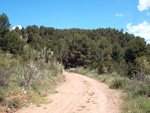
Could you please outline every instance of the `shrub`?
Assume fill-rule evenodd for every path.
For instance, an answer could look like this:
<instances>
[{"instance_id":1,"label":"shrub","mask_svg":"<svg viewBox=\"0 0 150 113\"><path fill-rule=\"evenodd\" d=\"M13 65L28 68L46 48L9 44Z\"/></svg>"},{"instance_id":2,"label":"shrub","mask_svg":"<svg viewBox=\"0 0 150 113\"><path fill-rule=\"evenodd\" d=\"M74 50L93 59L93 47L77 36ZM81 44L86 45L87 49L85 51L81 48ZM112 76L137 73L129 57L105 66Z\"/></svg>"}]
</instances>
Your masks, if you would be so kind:
<instances>
[{"instance_id":1,"label":"shrub","mask_svg":"<svg viewBox=\"0 0 150 113\"><path fill-rule=\"evenodd\" d=\"M22 103L20 98L14 98L8 101L8 106L9 108L13 108L17 109L22 107Z\"/></svg>"},{"instance_id":2,"label":"shrub","mask_svg":"<svg viewBox=\"0 0 150 113\"><path fill-rule=\"evenodd\" d=\"M110 88L119 89L119 88L124 89L126 88L129 83L129 80L126 78L124 78L116 77L112 82L110 86Z\"/></svg>"},{"instance_id":3,"label":"shrub","mask_svg":"<svg viewBox=\"0 0 150 113\"><path fill-rule=\"evenodd\" d=\"M3 89L0 87L0 102L2 102L3 101L5 97L5 93Z\"/></svg>"},{"instance_id":4,"label":"shrub","mask_svg":"<svg viewBox=\"0 0 150 113\"><path fill-rule=\"evenodd\" d=\"M11 57L14 56L9 53L4 53L0 52L0 104L5 103L3 102L7 103L4 105L8 105L8 102L10 107L13 106L19 107L19 106L14 104L14 101L18 102L17 100L4 101L4 99L6 99L10 96L23 95L27 95L29 94L20 92L20 89L26 89L26 91L31 90L35 92L34 100L32 97L31 100L33 99L33 102L37 103L41 103L44 102L44 99L40 99L39 97L43 97L41 96L41 92L45 91L45 92L49 91L49 88L51 90L53 85L51 84L50 79L58 78L56 76L62 73L63 67L62 65L57 62L53 56L53 52L50 50L46 50L46 48L44 48L41 52L33 49L29 50L31 49L27 46L25 46L26 56L24 56L30 58L27 60L20 60L20 57ZM6 91L2 89L6 89L8 91ZM39 98L38 100L35 99Z\"/></svg>"},{"instance_id":5,"label":"shrub","mask_svg":"<svg viewBox=\"0 0 150 113\"><path fill-rule=\"evenodd\" d=\"M79 67L75 68L71 68L67 71L77 73L89 76L89 75L93 74L92 75L98 72L95 71L97 70L91 70L87 68L82 67Z\"/></svg>"},{"instance_id":6,"label":"shrub","mask_svg":"<svg viewBox=\"0 0 150 113\"><path fill-rule=\"evenodd\" d=\"M98 67L98 74L107 74L108 72L108 70L104 63L100 63L102 64Z\"/></svg>"},{"instance_id":7,"label":"shrub","mask_svg":"<svg viewBox=\"0 0 150 113\"><path fill-rule=\"evenodd\" d=\"M150 91L150 89L147 85L143 84L139 84L141 85L137 85L137 86L132 88L133 90L133 96L135 97L136 96L148 94Z\"/></svg>"},{"instance_id":8,"label":"shrub","mask_svg":"<svg viewBox=\"0 0 150 113\"><path fill-rule=\"evenodd\" d=\"M0 86L5 86L6 84L6 82L10 76L10 75L9 71L6 70L1 68L0 66Z\"/></svg>"},{"instance_id":9,"label":"shrub","mask_svg":"<svg viewBox=\"0 0 150 113\"><path fill-rule=\"evenodd\" d=\"M146 98L143 96L138 96L140 97L133 98L131 97L124 99L125 101L123 105L123 112L128 113L126 112L135 113L150 113L150 101Z\"/></svg>"}]
</instances>

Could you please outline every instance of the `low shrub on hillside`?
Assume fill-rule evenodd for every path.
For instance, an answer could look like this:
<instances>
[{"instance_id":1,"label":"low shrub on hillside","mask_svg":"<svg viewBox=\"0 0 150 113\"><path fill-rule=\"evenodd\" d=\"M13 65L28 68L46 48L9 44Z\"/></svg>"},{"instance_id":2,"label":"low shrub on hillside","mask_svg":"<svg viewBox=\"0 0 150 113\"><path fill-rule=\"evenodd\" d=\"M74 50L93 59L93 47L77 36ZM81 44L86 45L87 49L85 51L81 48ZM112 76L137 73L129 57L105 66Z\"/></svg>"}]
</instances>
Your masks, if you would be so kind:
<instances>
[{"instance_id":1,"label":"low shrub on hillside","mask_svg":"<svg viewBox=\"0 0 150 113\"><path fill-rule=\"evenodd\" d=\"M140 81L137 79L132 79L132 80L126 77L122 77L120 76L115 72L114 72L111 74L105 74L97 75L95 72L97 71L93 71L93 72L90 76L102 82L103 82L107 83L110 87L111 88L116 89L120 89L126 94L123 97L124 102L122 104L122 112L128 113L126 112L135 113L149 113L150 111L150 83L149 85L150 81L149 76L147 76L147 79L142 79L144 80ZM73 68L68 71L73 72L74 72L78 73L83 74L84 71L85 75L89 76L89 72L84 70L87 70L81 67L79 68Z\"/></svg>"},{"instance_id":2,"label":"low shrub on hillside","mask_svg":"<svg viewBox=\"0 0 150 113\"><path fill-rule=\"evenodd\" d=\"M112 82L110 86L110 88L117 89L124 89L128 86L129 82L130 81L126 78L116 77Z\"/></svg>"},{"instance_id":3,"label":"low shrub on hillside","mask_svg":"<svg viewBox=\"0 0 150 113\"><path fill-rule=\"evenodd\" d=\"M24 58L20 56L16 57L9 53L0 53L0 105L7 106L13 110L14 109L18 109L25 106L29 105L30 103L34 103L39 104L45 102L45 97L47 92L55 92L53 91L52 91L57 82L57 79L62 72L63 68L63 66L57 62L53 56L53 52L44 48L41 52L33 50L35 52L29 52L28 56L28 60L24 62ZM26 46L25 50L28 54L29 49L32 49L27 47ZM26 97L29 98L24 100L27 102L22 101L22 97ZM11 99L10 97L15 97ZM18 97L19 95L19 98L15 98Z\"/></svg>"},{"instance_id":4,"label":"low shrub on hillside","mask_svg":"<svg viewBox=\"0 0 150 113\"><path fill-rule=\"evenodd\" d=\"M122 106L123 112L128 113L126 112L135 113L149 113L150 111L150 102L148 98L144 96L133 97L129 95L128 95L124 98L124 102Z\"/></svg>"},{"instance_id":5,"label":"low shrub on hillside","mask_svg":"<svg viewBox=\"0 0 150 113\"><path fill-rule=\"evenodd\" d=\"M80 74L89 76L94 74L97 73L96 70L91 70L87 68L82 67L78 67L76 68L71 68L67 71L71 72L78 73Z\"/></svg>"},{"instance_id":6,"label":"low shrub on hillside","mask_svg":"<svg viewBox=\"0 0 150 113\"><path fill-rule=\"evenodd\" d=\"M0 67L0 86L5 86L8 79L9 79L10 75L9 71Z\"/></svg>"},{"instance_id":7,"label":"low shrub on hillside","mask_svg":"<svg viewBox=\"0 0 150 113\"><path fill-rule=\"evenodd\" d=\"M122 89L125 94L125 96L123 96L124 101L122 105L122 108L123 112L128 113L126 112L135 113L149 113L150 111L150 102L149 98L150 90L150 84L148 84L147 80L146 82L137 80L136 79L132 80L129 79L125 77L116 76L109 74L111 75L99 75L98 74L97 79L102 81L103 82L107 82L105 83L109 84L110 88L117 89Z\"/></svg>"}]
</instances>

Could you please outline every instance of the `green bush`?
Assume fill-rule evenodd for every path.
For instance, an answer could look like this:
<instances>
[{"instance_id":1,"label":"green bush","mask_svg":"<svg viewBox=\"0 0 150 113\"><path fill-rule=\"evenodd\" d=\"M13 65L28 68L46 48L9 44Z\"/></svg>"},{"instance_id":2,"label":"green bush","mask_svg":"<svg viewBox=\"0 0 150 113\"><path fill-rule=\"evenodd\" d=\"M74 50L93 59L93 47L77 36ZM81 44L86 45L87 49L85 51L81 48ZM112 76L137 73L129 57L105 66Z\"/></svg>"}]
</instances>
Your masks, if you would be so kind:
<instances>
[{"instance_id":1,"label":"green bush","mask_svg":"<svg viewBox=\"0 0 150 113\"><path fill-rule=\"evenodd\" d=\"M8 101L8 106L9 108L13 108L18 109L22 107L22 102L20 98L14 98Z\"/></svg>"},{"instance_id":2,"label":"green bush","mask_svg":"<svg viewBox=\"0 0 150 113\"><path fill-rule=\"evenodd\" d=\"M4 100L5 96L5 92L1 86L0 89L0 102L2 102Z\"/></svg>"},{"instance_id":3,"label":"green bush","mask_svg":"<svg viewBox=\"0 0 150 113\"><path fill-rule=\"evenodd\" d=\"M123 112L128 113L126 112L131 113L150 113L150 102L146 97L142 96L139 96L134 98L130 97L126 99L123 99L126 101L123 103L123 107L121 108L123 108Z\"/></svg>"},{"instance_id":4,"label":"green bush","mask_svg":"<svg viewBox=\"0 0 150 113\"><path fill-rule=\"evenodd\" d=\"M79 73L80 74L86 75L87 73L87 69L84 69L84 67L79 67L77 68L71 68L70 67L69 72Z\"/></svg>"},{"instance_id":5,"label":"green bush","mask_svg":"<svg viewBox=\"0 0 150 113\"><path fill-rule=\"evenodd\" d=\"M136 87L134 90L133 95L136 96L148 94L150 90L148 86L139 86L141 87Z\"/></svg>"},{"instance_id":6,"label":"green bush","mask_svg":"<svg viewBox=\"0 0 150 113\"><path fill-rule=\"evenodd\" d=\"M9 71L5 70L6 69L2 69L0 66L0 86L5 86L6 85L6 81L9 79L10 75Z\"/></svg>"},{"instance_id":7,"label":"green bush","mask_svg":"<svg viewBox=\"0 0 150 113\"><path fill-rule=\"evenodd\" d=\"M11 109L16 108L20 108L24 106L22 104L23 100L17 99L9 99L9 97L15 97L19 95L19 97L25 96L29 97L31 102L39 104L42 103L46 101L44 97L47 93L45 92L50 92L54 87L56 85L51 82L52 80L58 78L58 75L62 74L63 66L57 62L53 56L53 52L50 50L46 50L46 48L42 49L44 50L39 51L32 49L27 46L24 46L27 48L23 50L25 50L27 54L24 56L30 58L27 60L22 59L22 57L14 57L9 53L5 53L1 52L0 55L0 105L2 105L10 107Z\"/></svg>"},{"instance_id":8,"label":"green bush","mask_svg":"<svg viewBox=\"0 0 150 113\"><path fill-rule=\"evenodd\" d=\"M80 67L76 67L78 68L71 68L67 71L77 73L89 76L93 75L92 76L96 74L97 72L97 70L91 70L88 68Z\"/></svg>"},{"instance_id":9,"label":"green bush","mask_svg":"<svg viewBox=\"0 0 150 113\"><path fill-rule=\"evenodd\" d=\"M129 80L126 78L124 78L116 77L112 82L110 86L110 88L117 89L125 89L129 83Z\"/></svg>"}]
</instances>

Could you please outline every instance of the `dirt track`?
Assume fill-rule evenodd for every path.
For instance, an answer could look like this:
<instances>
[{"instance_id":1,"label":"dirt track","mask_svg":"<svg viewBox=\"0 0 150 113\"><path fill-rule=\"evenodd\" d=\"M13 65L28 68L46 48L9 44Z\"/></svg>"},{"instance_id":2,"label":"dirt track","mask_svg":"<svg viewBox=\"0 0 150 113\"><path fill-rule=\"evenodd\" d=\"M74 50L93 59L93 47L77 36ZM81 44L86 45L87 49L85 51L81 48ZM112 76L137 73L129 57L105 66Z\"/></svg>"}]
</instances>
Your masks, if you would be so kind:
<instances>
[{"instance_id":1,"label":"dirt track","mask_svg":"<svg viewBox=\"0 0 150 113\"><path fill-rule=\"evenodd\" d=\"M113 94L117 92L110 90L108 86L103 83L101 83L88 77L73 73L64 72L63 74L64 74L66 78L66 82L58 86L56 90L58 91L58 93L52 94L47 97L49 99L53 100L52 103L44 104L39 107L33 105L27 108L21 109L23 110L18 111L18 113L119 113L119 107L118 100L115 96L115 95Z\"/></svg>"}]
</instances>

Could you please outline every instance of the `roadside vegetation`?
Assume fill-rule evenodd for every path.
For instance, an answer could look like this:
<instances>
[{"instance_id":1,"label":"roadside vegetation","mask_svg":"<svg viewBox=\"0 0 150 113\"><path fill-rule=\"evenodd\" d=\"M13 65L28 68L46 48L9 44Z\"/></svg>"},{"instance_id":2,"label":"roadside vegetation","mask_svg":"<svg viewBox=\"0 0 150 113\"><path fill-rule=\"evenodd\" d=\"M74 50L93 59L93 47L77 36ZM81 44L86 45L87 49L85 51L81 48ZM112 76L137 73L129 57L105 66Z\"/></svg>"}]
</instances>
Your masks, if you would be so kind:
<instances>
[{"instance_id":1,"label":"roadside vegetation","mask_svg":"<svg viewBox=\"0 0 150 113\"><path fill-rule=\"evenodd\" d=\"M10 25L7 17L5 14L1 15L0 16L0 113L2 112L3 113L7 112L8 113L12 113L16 111L21 108L26 107L32 104L37 104L38 107L40 103L51 102L51 100L46 100L46 96L50 93L57 93L54 89L58 82L60 82L64 80L64 78L61 74L63 69L63 66L59 63L57 62L53 52L52 52L50 48L44 47L38 50L34 49L31 45L20 39L19 38L18 33L14 31L10 31L9 28Z\"/></svg>"},{"instance_id":2,"label":"roadside vegetation","mask_svg":"<svg viewBox=\"0 0 150 113\"><path fill-rule=\"evenodd\" d=\"M52 87L57 83L57 79L60 78L62 79L62 76L59 76L64 68L74 72L78 72L84 74L90 73L90 76L109 84L111 88L122 89L126 93L124 106L123 109L126 112L150 112L149 110L150 80L150 44L146 44L145 40L141 37L133 35L123 31L123 29L119 30L108 28L101 28L90 30L79 29L75 28L71 29L56 29L52 27L46 27L42 26L30 25L25 28L20 29L17 27L12 31L7 15L3 13L4 14L0 14L0 106L2 112L5 108L2 107L6 105L9 109L14 110L27 105L20 100L30 100L27 102L31 103L33 102L38 104L46 101L42 95L46 96L46 92L51 92ZM5 110L7 112L8 109Z\"/></svg>"},{"instance_id":3,"label":"roadside vegetation","mask_svg":"<svg viewBox=\"0 0 150 113\"><path fill-rule=\"evenodd\" d=\"M104 82L109 85L110 88L115 89L121 90L123 92L121 96L121 98L123 101L122 105L121 103L121 108L123 113L149 113L150 111L150 76L145 76L145 78L143 78L143 80L136 79L138 78L130 79L130 78L118 75L116 72L114 72L110 74L100 74L102 75L97 74L97 70L90 71L89 69L84 69L83 67L80 67L76 68L71 68L67 71L72 72L82 74L95 79L99 81Z\"/></svg>"},{"instance_id":4,"label":"roadside vegetation","mask_svg":"<svg viewBox=\"0 0 150 113\"><path fill-rule=\"evenodd\" d=\"M30 52L30 59L27 61L23 61L22 57L18 56L17 57L13 55L14 54L0 52L0 107L0 111L10 112L14 112L18 109L23 108L21 107L26 107L33 103L39 105L39 104L47 102L46 97L48 93L55 93L54 87L55 87L57 83L63 81L64 77L62 76L61 75L63 67L53 58L53 52L47 49L47 53L45 53L46 49L45 47L41 52L34 50L33 49L31 54ZM27 45L25 46L24 47L24 51L28 52L29 46ZM47 63L44 61L46 60L45 56L46 54L49 56Z\"/></svg>"}]
</instances>

